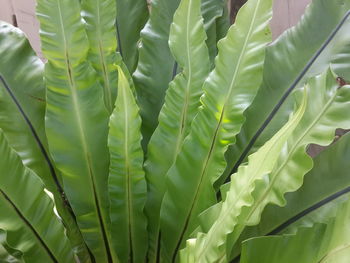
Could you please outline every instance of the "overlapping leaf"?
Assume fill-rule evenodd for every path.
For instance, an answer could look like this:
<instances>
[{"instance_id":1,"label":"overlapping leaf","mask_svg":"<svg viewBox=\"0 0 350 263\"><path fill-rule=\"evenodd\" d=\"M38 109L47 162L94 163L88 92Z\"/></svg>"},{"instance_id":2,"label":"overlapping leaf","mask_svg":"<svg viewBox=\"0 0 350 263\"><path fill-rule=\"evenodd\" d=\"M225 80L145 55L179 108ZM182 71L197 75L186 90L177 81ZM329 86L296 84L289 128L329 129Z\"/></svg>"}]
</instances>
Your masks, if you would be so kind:
<instances>
[{"instance_id":1,"label":"overlapping leaf","mask_svg":"<svg viewBox=\"0 0 350 263\"><path fill-rule=\"evenodd\" d=\"M44 66L42 61L36 56L23 32L16 28L4 22L0 22L0 75L1 79L0 84L0 127L3 131L11 146L20 156L24 164L35 172L43 181L47 189L53 193L57 209L67 229L69 237L78 251L81 262L87 260L89 256L69 204L66 200L62 184L62 179L55 167L49 153L45 131L44 123L46 98L43 77Z\"/></svg>"},{"instance_id":2,"label":"overlapping leaf","mask_svg":"<svg viewBox=\"0 0 350 263\"><path fill-rule=\"evenodd\" d=\"M146 257L147 247L147 233L146 226L147 222L143 210L146 199L147 188L143 168L143 152L141 146L141 120L133 93L125 76L121 68L119 68L118 87L118 95L113 113L110 120L110 125L108 145L110 150L111 160L109 182L109 190L111 206L112 236L116 244L116 249L121 262L144 262Z\"/></svg>"},{"instance_id":3,"label":"overlapping leaf","mask_svg":"<svg viewBox=\"0 0 350 263\"><path fill-rule=\"evenodd\" d=\"M230 153L227 154L228 166L225 172L224 178L228 177L233 167L236 169L240 163L242 163L247 155L244 151L246 148L250 148L249 143L253 141L253 137L272 110L281 99L286 90L293 86L302 86L307 79L321 73L326 70L332 61L334 64L334 69L337 74L349 73L349 48L345 53L343 49L350 41L348 32L350 27L350 20L346 18L349 15L350 3L346 1L315 0L306 10L301 22L295 27L287 31L274 43L268 48L264 68L264 81L252 105L245 114L247 121L243 126L235 146L230 148ZM285 104L278 112L279 112L261 135L253 148L253 152L260 147L267 140L282 126L293 107L292 98L287 100ZM223 181L220 181L217 186L221 185Z\"/></svg>"},{"instance_id":4,"label":"overlapping leaf","mask_svg":"<svg viewBox=\"0 0 350 263\"><path fill-rule=\"evenodd\" d=\"M156 258L159 234L159 218L161 202L166 189L165 184L165 176L168 170L174 162L176 157L180 150L184 139L189 133L191 123L198 110L202 93L202 86L210 70L210 64L208 50L206 44L206 35L201 14L201 0L182 0L174 16L174 20L171 26L169 46L179 66L183 70L170 84L165 97L165 103L160 113L158 126L151 138L147 152L147 160L145 166L148 185L148 199L146 207L146 212L149 219L150 245L149 260L155 260Z\"/></svg>"},{"instance_id":5,"label":"overlapping leaf","mask_svg":"<svg viewBox=\"0 0 350 263\"><path fill-rule=\"evenodd\" d=\"M115 18L117 14L116 5L116 0L82 0L81 4L82 8L82 16L86 23L86 30L90 46L89 59L96 72L104 91L104 98L105 104L110 113L112 112L117 93L117 74L114 65L119 59L116 52L117 48L116 27L116 20Z\"/></svg>"},{"instance_id":6,"label":"overlapping leaf","mask_svg":"<svg viewBox=\"0 0 350 263\"><path fill-rule=\"evenodd\" d=\"M267 206L261 216L261 220L259 225L246 228L236 245L235 249L231 254L236 258L240 251L240 243L248 238L270 234L277 234L293 226L305 217L319 218L320 210L327 205L333 206L333 202L340 199L345 195L350 192L350 180L348 172L350 168L350 164L348 161L350 157L350 134L346 134L333 145L327 149L314 159L314 165L311 171L306 174L302 187L298 191L291 193L287 193L285 197L287 205L285 207ZM327 211L320 214L330 214Z\"/></svg>"},{"instance_id":7,"label":"overlapping leaf","mask_svg":"<svg viewBox=\"0 0 350 263\"><path fill-rule=\"evenodd\" d=\"M143 0L132 1L126 0L114 0L117 4L117 21L116 21L118 44L118 49L122 56L124 61L128 68L130 72L134 72L138 59L138 47L140 36L141 29L143 28L149 16L147 1Z\"/></svg>"},{"instance_id":8,"label":"overlapping leaf","mask_svg":"<svg viewBox=\"0 0 350 263\"><path fill-rule=\"evenodd\" d=\"M37 13L40 23L43 53L48 60L45 67L45 77L47 89L46 128L50 151L58 168L62 174L65 191L75 213L79 227L87 244L98 261L111 262L117 261L110 243L108 196L107 185L109 158L107 143L108 121L108 114L103 101L103 92L95 72L87 61L89 48L89 44L80 13L80 5L79 1L61 0L38 0Z\"/></svg>"},{"instance_id":9,"label":"overlapping leaf","mask_svg":"<svg viewBox=\"0 0 350 263\"><path fill-rule=\"evenodd\" d=\"M216 196L212 185L225 168L224 154L229 144L234 142L235 136L239 131L244 120L243 113L253 99L261 80L265 46L270 40L268 22L271 17L272 1L268 0L251 0L241 10L237 24L230 29L226 37L219 44L219 54L216 60L216 67L207 79L203 87L204 92L201 109L191 125L191 131L186 139L173 167L168 172L167 192L162 203L161 216L161 230L163 251L169 260L174 260L179 249L198 223L197 218L198 214L216 202Z\"/></svg>"},{"instance_id":10,"label":"overlapping leaf","mask_svg":"<svg viewBox=\"0 0 350 263\"><path fill-rule=\"evenodd\" d=\"M350 214L350 204L349 199L344 203L338 204L338 210L335 216L325 224L316 224L310 228L300 228L296 234L292 235L288 235L267 237L254 238L244 242L241 263L275 263L279 262L292 263L296 262L305 263L344 263L348 262L350 254L350 230L349 226Z\"/></svg>"},{"instance_id":11,"label":"overlapping leaf","mask_svg":"<svg viewBox=\"0 0 350 263\"><path fill-rule=\"evenodd\" d=\"M302 119L306 110L307 100L306 91L298 110L285 126L269 141L255 153L250 156L248 165L240 167L239 171L234 175L233 180L227 193L226 200L221 204L217 205L219 208L217 219L209 230L207 234L199 233L196 239L188 240L186 249L182 252L182 261L187 262L227 262L226 253L226 249L227 235L242 221L239 221L240 217L243 217L245 208L251 206L254 201L252 194L255 191L263 189L269 180L268 176L271 173L278 162L279 155L285 144Z\"/></svg>"},{"instance_id":12,"label":"overlapping leaf","mask_svg":"<svg viewBox=\"0 0 350 263\"><path fill-rule=\"evenodd\" d=\"M23 259L27 262L74 262L73 255L70 244L67 238L64 234L64 229L62 224L54 214L52 200L44 193L44 188L39 178L30 170L23 165L19 157L10 147L1 129L0 132L0 211L1 215L0 220L0 229L6 230L6 242L9 246L23 252Z\"/></svg>"},{"instance_id":13,"label":"overlapping leaf","mask_svg":"<svg viewBox=\"0 0 350 263\"><path fill-rule=\"evenodd\" d=\"M255 225L259 223L261 214L266 205L270 203L276 204L283 207L285 203L284 193L292 192L298 189L302 184L304 175L312 168L313 164L311 157L306 153L306 149L309 144L313 143L321 145L327 145L331 143L334 137L336 127L345 128L350 128L350 121L346 113L350 108L350 86L346 86L340 87L331 71L329 71L311 80L308 84L309 96L313 100L309 100L305 113L300 123L288 140L281 152L272 170L260 174L259 182L253 173L245 173L252 164L248 161L248 166L243 166L238 170L237 174L232 175L229 191L224 192L225 200L220 206L220 212L217 219L211 227L207 235L202 235L197 242L197 253L203 253L211 248L214 252L217 247L225 245L229 253L246 225ZM255 166L256 172L260 166ZM255 155L259 155L260 149ZM260 158L267 158L265 155ZM207 225L204 229L208 229Z\"/></svg>"}]
</instances>

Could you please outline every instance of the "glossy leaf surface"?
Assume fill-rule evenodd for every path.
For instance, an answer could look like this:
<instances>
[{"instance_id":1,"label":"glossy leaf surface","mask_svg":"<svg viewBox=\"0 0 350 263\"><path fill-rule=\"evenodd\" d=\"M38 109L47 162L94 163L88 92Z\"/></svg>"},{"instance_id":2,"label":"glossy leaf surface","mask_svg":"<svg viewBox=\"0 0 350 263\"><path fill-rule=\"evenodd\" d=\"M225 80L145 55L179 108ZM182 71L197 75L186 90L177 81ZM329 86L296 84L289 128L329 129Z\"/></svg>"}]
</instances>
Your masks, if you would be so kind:
<instances>
[{"instance_id":1,"label":"glossy leaf surface","mask_svg":"<svg viewBox=\"0 0 350 263\"><path fill-rule=\"evenodd\" d=\"M45 194L43 185L39 178L29 169L24 166L18 156L10 147L2 131L0 129L0 210L1 214L0 221L0 228L7 232L6 243L13 248L20 250L23 254L23 259L28 262L74 262L73 254L68 240L64 233L63 225L54 214L53 209L53 204L50 198Z\"/></svg>"},{"instance_id":2,"label":"glossy leaf surface","mask_svg":"<svg viewBox=\"0 0 350 263\"><path fill-rule=\"evenodd\" d=\"M183 70L170 84L165 97L165 103L160 113L159 120L159 124L151 138L147 152L147 160L145 164L146 176L148 184L148 199L146 207L146 212L149 219L150 242L150 258L155 259L158 247L159 229L159 219L161 202L166 190L165 181L167 172L176 159L185 138L188 134L190 129L191 123L198 110L202 93L202 86L206 77L209 73L210 67L209 55L206 43L206 35L201 14L201 0L182 0L180 5L174 16L174 21L171 26L169 43L171 51L177 62L179 67Z\"/></svg>"},{"instance_id":3,"label":"glossy leaf surface","mask_svg":"<svg viewBox=\"0 0 350 263\"><path fill-rule=\"evenodd\" d=\"M111 113L113 109L117 93L117 75L114 64L117 63L118 57L116 53L117 46L115 18L117 14L116 7L116 0L82 0L81 6L82 10L82 16L86 23L86 31L90 45L89 54L89 59L93 67L96 71L104 91L104 98L105 104L109 112Z\"/></svg>"},{"instance_id":4,"label":"glossy leaf surface","mask_svg":"<svg viewBox=\"0 0 350 263\"><path fill-rule=\"evenodd\" d=\"M37 13L40 24L43 53L48 60L45 66L45 77L47 90L46 130L50 151L57 166L62 174L65 191L75 213L79 227L87 244L96 258L102 261L109 262L117 261L110 244L108 198L107 183L109 159L107 144L108 120L108 114L103 101L103 92L95 72L87 60L88 56L89 44L80 13L80 3L76 1L64 0L38 0Z\"/></svg>"},{"instance_id":5,"label":"glossy leaf surface","mask_svg":"<svg viewBox=\"0 0 350 263\"><path fill-rule=\"evenodd\" d=\"M110 119L110 126L108 144L110 151L110 161L109 192L111 205L112 237L116 244L116 249L121 262L145 262L147 247L147 232L146 227L147 221L143 211L146 198L147 188L143 168L143 152L141 146L141 120L135 98L127 80L121 68L118 68L118 95L113 113Z\"/></svg>"},{"instance_id":6,"label":"glossy leaf surface","mask_svg":"<svg viewBox=\"0 0 350 263\"><path fill-rule=\"evenodd\" d=\"M161 228L164 252L170 259L174 259L179 248L183 246L186 239L198 224L197 217L201 212L216 202L216 196L212 185L225 168L224 154L229 144L234 142L235 136L239 131L244 120L243 113L253 99L261 81L265 47L270 40L268 23L271 16L272 2L268 0L251 0L241 11L237 24L230 29L227 36L219 42L219 54L216 60L216 67L210 74L203 87L205 93L201 99L202 105L198 114L191 124L191 130L174 164L168 173L167 192L162 203L161 216Z\"/></svg>"}]
</instances>

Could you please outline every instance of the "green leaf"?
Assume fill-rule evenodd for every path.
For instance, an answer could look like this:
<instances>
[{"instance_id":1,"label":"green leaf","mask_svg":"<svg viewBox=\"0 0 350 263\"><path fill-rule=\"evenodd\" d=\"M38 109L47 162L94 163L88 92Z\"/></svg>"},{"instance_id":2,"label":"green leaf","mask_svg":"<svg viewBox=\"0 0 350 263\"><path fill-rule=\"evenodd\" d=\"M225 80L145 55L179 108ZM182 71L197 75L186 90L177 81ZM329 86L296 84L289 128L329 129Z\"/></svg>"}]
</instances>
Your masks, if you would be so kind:
<instances>
[{"instance_id":1,"label":"green leaf","mask_svg":"<svg viewBox=\"0 0 350 263\"><path fill-rule=\"evenodd\" d=\"M331 201L336 200L348 193L350 189L350 180L348 172L350 168L350 164L348 161L350 157L350 134L346 134L333 145L327 149L314 159L314 166L311 171L306 174L302 187L297 192L291 193L285 195L287 205L283 207L271 206L267 206L261 216L261 221L258 226L247 227L240 237L240 241L235 245L240 245L242 241L252 237L270 234L275 234L283 231L295 222L299 221L307 216L312 215L313 218L320 209L329 204L331 205ZM241 252L237 246L232 255L235 257Z\"/></svg>"},{"instance_id":2,"label":"green leaf","mask_svg":"<svg viewBox=\"0 0 350 263\"><path fill-rule=\"evenodd\" d=\"M147 247L147 231L146 229L147 221L143 211L146 198L147 188L143 168L143 152L141 146L141 119L139 115L139 110L128 82L121 68L119 66L118 85L118 95L113 113L110 119L110 127L108 143L111 160L109 182L109 190L111 205L112 236L115 241L117 253L122 262L145 262Z\"/></svg>"},{"instance_id":3,"label":"green leaf","mask_svg":"<svg viewBox=\"0 0 350 263\"><path fill-rule=\"evenodd\" d=\"M116 23L117 27L118 45L118 49L122 56L124 61L128 68L130 72L134 72L137 63L138 57L138 46L140 38L140 34L141 30L144 26L149 16L147 1L143 0L136 0L132 1L126 0L114 0L117 4L117 21Z\"/></svg>"},{"instance_id":4,"label":"green leaf","mask_svg":"<svg viewBox=\"0 0 350 263\"><path fill-rule=\"evenodd\" d=\"M348 201L338 206L338 210L336 216L326 224L316 224L311 228L300 228L297 233L293 235L289 235L254 238L243 243L242 259L240 263L273 263L277 262L290 263L298 262L303 263L344 263L348 262L350 254L350 230L349 226L350 214L350 202Z\"/></svg>"},{"instance_id":5,"label":"green leaf","mask_svg":"<svg viewBox=\"0 0 350 263\"><path fill-rule=\"evenodd\" d=\"M7 263L23 263L23 253L18 250L12 248L7 244L6 239L7 241L7 236L6 231L4 231L0 229L0 262Z\"/></svg>"},{"instance_id":6,"label":"green leaf","mask_svg":"<svg viewBox=\"0 0 350 263\"><path fill-rule=\"evenodd\" d=\"M207 38L206 42L208 47L210 56L210 60L214 67L214 59L217 54L217 42L226 35L229 27L229 20L227 16L227 0L202 0L202 16L205 17L205 29L207 33ZM228 22L227 24L223 23L226 20Z\"/></svg>"},{"instance_id":7,"label":"green leaf","mask_svg":"<svg viewBox=\"0 0 350 263\"><path fill-rule=\"evenodd\" d=\"M188 240L186 249L182 253L182 260L190 262L226 262L229 260L226 256L226 249L227 235L234 231L238 224L244 224L240 217L244 217L246 213L245 209L253 205L255 199L252 195L255 191L262 190L269 180L269 174L271 174L278 162L278 158L287 141L303 118L307 105L307 93L305 90L302 102L300 104L299 108L283 128L276 133L274 137L270 140L255 153L249 156L249 160L248 165L240 167L239 171L232 177L232 181L226 196L226 200L220 204L220 209L217 215L217 219L209 230L207 234L201 233L197 234L197 239Z\"/></svg>"},{"instance_id":8,"label":"green leaf","mask_svg":"<svg viewBox=\"0 0 350 263\"><path fill-rule=\"evenodd\" d=\"M165 97L165 103L160 113L158 126L151 138L147 152L147 160L145 164L146 176L148 184L148 199L146 205L146 213L149 219L150 245L149 260L156 260L158 247L159 227L159 218L161 202L166 189L165 184L165 175L174 162L176 157L179 152L185 138L189 132L191 123L198 110L202 93L202 86L210 70L210 64L208 50L206 44L206 35L201 14L201 0L182 0L174 16L174 21L171 26L169 45L173 55L182 71L170 84Z\"/></svg>"},{"instance_id":9,"label":"green leaf","mask_svg":"<svg viewBox=\"0 0 350 263\"><path fill-rule=\"evenodd\" d=\"M35 172L43 181L47 189L53 193L57 210L65 224L69 237L76 249L81 261L87 261L89 256L80 232L77 226L74 215L71 210L70 204L65 200L65 195L62 184L62 179L60 174L56 169L49 153L44 125L46 100L45 95L45 88L43 78L44 63L36 56L23 32L16 28L4 22L0 22L0 94L0 127L3 131L10 145L20 156L24 164Z\"/></svg>"},{"instance_id":10,"label":"green leaf","mask_svg":"<svg viewBox=\"0 0 350 263\"><path fill-rule=\"evenodd\" d=\"M117 261L110 244L109 227L108 187L107 183L108 177L109 157L107 144L108 124L108 114L103 101L103 92L94 70L87 61L89 46L87 37L80 13L80 5L79 1L61 0L38 0L37 15L40 22L42 47L44 55L48 60L45 66L45 77L47 89L46 128L50 151L57 166L62 174L65 191L75 213L79 227L88 246L98 261L109 262Z\"/></svg>"},{"instance_id":11,"label":"green leaf","mask_svg":"<svg viewBox=\"0 0 350 263\"><path fill-rule=\"evenodd\" d=\"M142 126L143 140L142 144L145 149L151 136L156 128L158 123L158 115L163 105L166 91L170 82L176 75L178 67L170 51L168 43L169 38L170 26L175 12L181 0L153 0L150 7L151 11L149 20L141 32L141 36L139 52L139 60L136 70L133 75L137 93L137 100L140 107L141 116L143 121ZM202 9L205 28L209 30L215 22L215 19L222 14L223 4L224 0L202 0Z\"/></svg>"},{"instance_id":12,"label":"green leaf","mask_svg":"<svg viewBox=\"0 0 350 263\"><path fill-rule=\"evenodd\" d=\"M105 104L110 113L112 113L117 93L117 74L113 65L117 62L118 58L116 51L117 50L116 27L116 22L115 18L117 14L116 5L116 0L81 0L82 16L86 23L86 30L90 46L89 55L89 59L93 67L96 71L104 91L104 98Z\"/></svg>"},{"instance_id":13,"label":"green leaf","mask_svg":"<svg viewBox=\"0 0 350 263\"><path fill-rule=\"evenodd\" d=\"M225 168L224 154L229 144L234 142L235 136L239 131L244 120L243 113L253 99L261 81L265 47L271 39L268 26L269 21L271 17L272 1L268 0L251 0L241 11L237 24L230 29L227 36L219 42L219 54L216 60L216 67L207 79L204 85L204 94L201 100L202 104L200 111L191 124L191 131L184 143L175 163L168 173L167 192L162 203L161 216L162 247L169 260L175 259L178 249L182 247L184 242L197 225L197 215L216 202L216 195L212 185Z\"/></svg>"},{"instance_id":14,"label":"green leaf","mask_svg":"<svg viewBox=\"0 0 350 263\"><path fill-rule=\"evenodd\" d=\"M153 0L150 7L151 11L150 18L141 32L141 36L139 52L139 59L137 67L133 75L137 94L137 98L140 109L142 120L143 145L145 148L153 132L157 125L157 120L159 112L163 104L165 93L169 82L173 79L174 62L168 46L168 42L170 26L174 12L178 6L180 0Z\"/></svg>"},{"instance_id":15,"label":"green leaf","mask_svg":"<svg viewBox=\"0 0 350 263\"><path fill-rule=\"evenodd\" d=\"M350 7L350 2L339 0L332 1L324 0L314 0L310 6L306 9L305 14L299 24L286 32L275 42L267 48L264 69L264 81L258 93L251 106L245 114L247 120L243 126L239 136L237 138L237 143L226 155L229 164L222 179L216 184L218 188L231 173L235 171L239 164L245 160L247 155L244 151L250 149L249 143L254 142L254 135L257 134L258 130L288 89L294 86L302 86L307 79L323 72L328 68L330 63L335 62L334 69L337 74L342 74L339 68L344 67L348 69L350 50L349 48L346 55L342 51L344 46L349 44L350 36L348 33L350 26L350 20L345 18ZM266 142L284 123L293 106L292 98L287 100L272 121L263 132L255 143L253 149L246 153L253 152ZM339 60L339 54L343 54L342 60Z\"/></svg>"},{"instance_id":16,"label":"green leaf","mask_svg":"<svg viewBox=\"0 0 350 263\"><path fill-rule=\"evenodd\" d=\"M43 184L34 173L23 165L19 157L10 147L2 131L0 130L0 211L1 215L0 220L0 229L7 231L6 243L13 248L23 252L23 259L27 262L74 262L73 255L69 241L65 235L63 226L54 214L54 208L53 203L44 191Z\"/></svg>"},{"instance_id":17,"label":"green leaf","mask_svg":"<svg viewBox=\"0 0 350 263\"><path fill-rule=\"evenodd\" d=\"M245 227L258 224L260 220L261 214L266 205L270 203L283 206L287 203L284 197L284 193L296 191L302 185L304 175L312 169L313 163L312 158L305 152L308 145L313 143L325 146L329 144L333 141L336 128L340 127L345 129L350 127L350 121L346 113L350 108L350 86L344 86L340 88L331 70L315 78L310 80L307 86L310 98L304 115L298 126L287 141L272 169L256 175L244 172L251 166L254 168L254 164L248 162L248 166L241 166L237 173L231 176L230 188L225 194L226 198L222 205L220 213L205 238L201 238L199 242L200 251L204 251L210 247L214 248L220 245L226 245L228 253L230 251ZM262 151L258 150L257 155Z\"/></svg>"}]
</instances>

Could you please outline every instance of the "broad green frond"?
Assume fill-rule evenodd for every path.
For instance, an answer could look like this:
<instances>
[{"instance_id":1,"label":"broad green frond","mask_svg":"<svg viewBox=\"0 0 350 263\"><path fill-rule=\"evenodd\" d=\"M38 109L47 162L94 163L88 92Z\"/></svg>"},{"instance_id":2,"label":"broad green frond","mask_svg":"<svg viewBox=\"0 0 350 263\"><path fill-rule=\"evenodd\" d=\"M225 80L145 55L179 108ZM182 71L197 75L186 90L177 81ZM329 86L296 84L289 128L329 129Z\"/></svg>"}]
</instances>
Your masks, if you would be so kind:
<instances>
[{"instance_id":1,"label":"broad green frond","mask_svg":"<svg viewBox=\"0 0 350 263\"><path fill-rule=\"evenodd\" d=\"M161 231L163 252L169 260L174 260L179 249L184 245L185 241L198 225L197 215L216 202L216 194L212 184L221 175L225 167L224 154L229 144L234 143L235 137L244 121L243 113L252 101L261 82L265 48L271 39L268 24L271 17L272 1L268 0L250 0L241 10L236 24L231 27L226 37L219 42L219 53L216 59L216 66L203 85L204 94L201 99L202 105L200 110L191 124L191 131L186 139L174 164L168 173L167 190L162 204L161 215Z\"/></svg>"},{"instance_id":2,"label":"broad green frond","mask_svg":"<svg viewBox=\"0 0 350 263\"><path fill-rule=\"evenodd\" d=\"M110 205L112 238L116 245L116 250L121 262L145 262L148 245L146 228L147 222L146 217L143 212L146 199L147 188L143 168L143 151L141 145L141 120L138 107L128 81L121 68L119 66L118 71L118 96L116 101L115 108L110 118L108 143L110 154L110 160L109 191L111 206Z\"/></svg>"}]
</instances>

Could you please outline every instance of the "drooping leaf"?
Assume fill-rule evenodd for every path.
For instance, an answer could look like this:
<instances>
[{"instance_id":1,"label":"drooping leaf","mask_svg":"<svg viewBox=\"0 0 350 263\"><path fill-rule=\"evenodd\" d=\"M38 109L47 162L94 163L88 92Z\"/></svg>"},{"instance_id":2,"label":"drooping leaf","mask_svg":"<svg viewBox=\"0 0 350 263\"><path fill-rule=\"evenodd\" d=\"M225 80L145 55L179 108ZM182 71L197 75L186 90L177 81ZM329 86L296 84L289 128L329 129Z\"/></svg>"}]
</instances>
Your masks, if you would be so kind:
<instances>
[{"instance_id":1,"label":"drooping leaf","mask_svg":"<svg viewBox=\"0 0 350 263\"><path fill-rule=\"evenodd\" d=\"M227 262L226 249L227 236L235 227L239 222L240 217L245 213L244 209L249 206L254 202L254 197L250 194L259 189L263 189L264 183L269 181L268 175L272 172L277 163L280 153L287 141L302 119L306 109L308 99L305 91L303 98L297 111L280 131L255 153L250 156L248 165L240 167L239 171L234 176L230 188L227 193L226 200L220 206L219 214L217 214L217 219L209 230L207 234L199 233L196 239L188 240L186 249L181 252L182 261L189 262Z\"/></svg>"},{"instance_id":2,"label":"drooping leaf","mask_svg":"<svg viewBox=\"0 0 350 263\"><path fill-rule=\"evenodd\" d=\"M345 263L349 261L350 253L350 229L349 225L350 215L350 203L348 199L347 201L338 206L338 210L335 217L325 224L316 224L311 228L300 228L296 234L292 235L287 235L266 237L254 238L243 243L242 258L241 263L273 263L277 262L292 263L296 262L305 263Z\"/></svg>"},{"instance_id":3,"label":"drooping leaf","mask_svg":"<svg viewBox=\"0 0 350 263\"><path fill-rule=\"evenodd\" d=\"M143 152L141 146L141 121L137 104L132 91L126 78L120 66L118 72L118 95L113 113L110 119L110 125L108 145L110 150L111 163L110 167L109 186L109 190L111 206L112 237L116 244L116 250L121 262L144 262L146 257L147 247L147 233L146 226L147 222L143 210L146 199L147 188L143 168Z\"/></svg>"},{"instance_id":4,"label":"drooping leaf","mask_svg":"<svg viewBox=\"0 0 350 263\"><path fill-rule=\"evenodd\" d=\"M143 0L132 1L128 0L114 0L117 4L117 18L116 25L117 27L118 49L122 56L124 61L128 68L130 72L134 72L137 63L138 57L138 48L140 37L140 33L146 22L149 16L147 1Z\"/></svg>"},{"instance_id":5,"label":"drooping leaf","mask_svg":"<svg viewBox=\"0 0 350 263\"><path fill-rule=\"evenodd\" d=\"M44 123L45 115L45 105L46 101L43 77L44 64L35 54L30 45L23 32L9 24L4 22L0 22L0 94L0 127L3 131L10 145L20 156L24 164L35 172L43 181L47 189L53 193L55 200L56 207L67 229L69 237L78 252L80 260L84 261L88 260L89 256L80 232L77 225L69 203L65 199L65 195L62 184L62 179L60 174L56 169L49 153L45 131Z\"/></svg>"},{"instance_id":6,"label":"drooping leaf","mask_svg":"<svg viewBox=\"0 0 350 263\"><path fill-rule=\"evenodd\" d=\"M0 131L0 211L1 215L0 220L0 229L6 230L6 243L13 248L20 250L23 254L23 259L27 262L74 262L72 249L67 238L64 234L64 227L55 215L53 210L54 206L50 198L45 194L43 185L39 178L29 169L24 166L19 157L10 147L1 129Z\"/></svg>"},{"instance_id":7,"label":"drooping leaf","mask_svg":"<svg viewBox=\"0 0 350 263\"><path fill-rule=\"evenodd\" d=\"M350 127L350 121L346 113L350 108L350 86L344 86L340 88L332 72L329 71L309 81L308 86L310 100L309 101L304 115L298 126L289 138L272 170L262 173L257 177L251 174L245 172L252 164L248 162L248 166L242 166L237 173L232 176L229 190L224 193L225 199L221 206L217 219L211 227L202 227L206 229L210 228L208 234L200 238L197 246L200 246L199 252L213 248L225 245L227 248L228 255L243 230L246 226L255 225L259 223L262 211L268 203L284 206L286 202L284 197L284 193L296 191L302 184L304 175L311 170L313 163L312 158L305 152L308 145L313 143L325 146L332 142L337 127L346 128Z\"/></svg>"},{"instance_id":8,"label":"drooping leaf","mask_svg":"<svg viewBox=\"0 0 350 263\"><path fill-rule=\"evenodd\" d=\"M301 188L297 191L293 193L287 193L285 197L287 205L284 207L280 207L268 205L262 214L260 223L256 226L248 227L244 230L235 248L231 253L233 257L237 259L237 257L241 250L240 246L241 242L249 238L259 236L270 234L277 234L289 227L295 223L312 214L312 217L320 217L315 215L320 209L350 192L350 179L348 175L350 164L348 161L350 157L350 134L347 134L332 146L327 149L314 159L314 166L310 172L305 175L305 179Z\"/></svg>"},{"instance_id":9,"label":"drooping leaf","mask_svg":"<svg viewBox=\"0 0 350 263\"><path fill-rule=\"evenodd\" d=\"M198 110L202 93L202 86L210 70L210 64L208 50L206 44L206 35L201 14L201 0L182 0L174 16L174 21L171 26L169 45L173 55L182 71L170 84L166 94L164 105L160 113L159 120L159 124L151 138L148 146L147 155L147 160L145 164L146 176L148 184L148 199L146 205L146 213L149 219L150 245L149 258L152 262L156 260L158 247L159 229L159 218L161 202L166 189L165 184L165 175L174 162L176 157L180 150L185 137L188 135L192 121Z\"/></svg>"},{"instance_id":10,"label":"drooping leaf","mask_svg":"<svg viewBox=\"0 0 350 263\"><path fill-rule=\"evenodd\" d=\"M116 25L116 20L115 18L117 14L116 5L116 0L81 0L82 16L86 23L86 30L90 46L89 55L89 59L96 72L104 92L104 99L106 107L110 113L112 113L117 93L117 74L113 65L117 62L118 58L116 51L117 50Z\"/></svg>"},{"instance_id":11,"label":"drooping leaf","mask_svg":"<svg viewBox=\"0 0 350 263\"><path fill-rule=\"evenodd\" d=\"M97 260L105 262L117 261L110 244L109 225L108 190L107 185L109 158L107 143L108 121L108 114L103 101L103 92L95 72L92 67L87 61L89 48L89 44L80 13L80 5L79 1L61 0L38 0L37 13L40 24L43 53L48 61L45 66L45 76L47 91L46 130L50 151L56 164L62 175L65 191L75 213L79 227L86 242Z\"/></svg>"},{"instance_id":12,"label":"drooping leaf","mask_svg":"<svg viewBox=\"0 0 350 263\"><path fill-rule=\"evenodd\" d=\"M204 85L204 94L201 100L202 104L200 111L191 124L191 131L184 143L175 163L168 173L167 192L162 203L161 216L161 225L162 247L169 260L174 260L178 250L196 226L198 214L216 202L216 196L212 185L225 168L224 154L229 144L234 142L235 136L239 131L244 120L243 113L253 99L261 80L265 46L271 40L268 26L268 22L271 17L272 1L268 0L251 0L241 11L240 16L235 26L231 27L226 37L219 42L219 52L216 62L216 67L207 79Z\"/></svg>"},{"instance_id":13,"label":"drooping leaf","mask_svg":"<svg viewBox=\"0 0 350 263\"><path fill-rule=\"evenodd\" d=\"M255 138L264 122L272 111L275 106L279 107L278 103L282 101L282 96L287 90L297 86L302 86L307 79L323 72L329 67L329 63L334 62L334 71L339 74L344 70L338 70L348 64L350 52L347 52L347 60L343 56L341 60L336 61L339 53L343 53L342 49L350 40L350 35L347 33L350 27L350 20L345 18L349 15L350 3L347 1L338 0L334 1L320 0L316 0L306 9L305 14L299 24L295 27L285 32L277 41L267 48L266 58L264 66L264 81L258 93L251 106L245 114L247 120L243 126L235 146L230 148L229 152L226 154L228 166L222 179L216 184L218 188L228 176L237 169L238 165L244 161L249 152L253 152L262 145L282 126L292 109L292 98L287 100L277 114L259 137Z\"/></svg>"}]
</instances>

